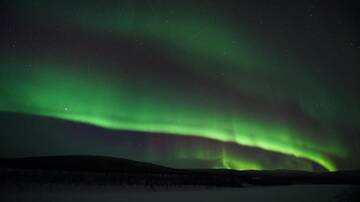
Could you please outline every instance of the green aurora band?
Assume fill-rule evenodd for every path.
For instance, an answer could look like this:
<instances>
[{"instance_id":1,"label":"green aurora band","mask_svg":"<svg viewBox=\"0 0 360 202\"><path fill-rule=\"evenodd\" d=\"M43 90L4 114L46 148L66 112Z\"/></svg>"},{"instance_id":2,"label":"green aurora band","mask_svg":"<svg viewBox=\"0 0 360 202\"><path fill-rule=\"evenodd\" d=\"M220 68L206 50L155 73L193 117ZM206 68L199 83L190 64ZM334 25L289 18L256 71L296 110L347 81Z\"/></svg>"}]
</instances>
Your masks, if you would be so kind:
<instances>
[{"instance_id":1,"label":"green aurora band","mask_svg":"<svg viewBox=\"0 0 360 202\"><path fill-rule=\"evenodd\" d=\"M1 87L1 94L0 111L32 114L74 121L111 129L163 133L184 136L193 136L205 138L247 146L307 159L319 164L328 170L332 171L336 170L335 164L331 161L328 155L343 156L345 152L341 146L325 141L317 142L308 138L295 129L275 121L258 120L237 112L222 109L209 103L195 106L190 102L180 103L181 98L177 92L160 88L152 83L138 83L119 78L100 71L78 71L80 64L65 63L57 60L48 62L37 62L33 59L18 61L1 59L0 81ZM237 162L235 157L228 156L224 161L222 167L238 169L262 169L259 165L247 165L242 162ZM34 67L30 71L25 64L32 63Z\"/></svg>"},{"instance_id":2,"label":"green aurora band","mask_svg":"<svg viewBox=\"0 0 360 202\"><path fill-rule=\"evenodd\" d=\"M68 9L67 4L47 1L19 1L14 6L24 18L47 20L52 23L84 31L125 38L132 40L140 39L146 42L160 44L172 51L174 59L185 63L184 67L197 74L205 75L220 81L224 84L245 93L299 105L304 113L319 121L324 134L323 139L310 138L312 134L308 131L293 127L284 121L259 119L228 106L227 102L211 101L217 98L208 97L209 102L203 103L199 97L206 96L197 90L170 86L145 80L136 81L123 75L113 75L101 66L90 67L86 64L64 59L38 59L47 57L37 55L15 58L3 56L0 60L0 111L32 114L89 124L109 129L161 133L180 136L193 136L241 145L281 154L288 157L314 162L331 171L337 170L332 158L344 158L348 152L339 140L335 124L339 120L345 120L351 124L358 124L360 111L356 100L351 99L344 89L329 89L328 82L312 73L316 67L290 59L283 61L281 56L276 56L276 47L270 51L258 45L267 40L239 26L234 26L230 20L221 19L211 13L196 13L196 9L190 10L183 8L170 9L160 6L149 9L150 6L135 4L130 1L114 1L112 6L101 7L102 3L76 3L72 6L78 9ZM217 167L240 169L267 169L264 164L256 160L237 156L227 151L218 151L215 155L223 160ZM190 156L205 160L209 155L194 151L178 152L179 156L186 158ZM313 107L320 102L327 108ZM33 64L33 68L26 68L29 63ZM306 165L304 169L312 169Z\"/></svg>"},{"instance_id":3,"label":"green aurora band","mask_svg":"<svg viewBox=\"0 0 360 202\"><path fill-rule=\"evenodd\" d=\"M49 19L51 23L57 23L91 32L119 37L127 37L133 40L139 39L165 45L174 53L173 57L189 65L184 66L190 70L222 81L231 88L235 87L246 93L299 104L304 112L318 120L326 128L333 127L333 123L342 120L356 126L360 120L360 109L358 101L349 96L348 89L339 87L335 89L330 87L332 82L313 72L318 67L308 63L301 62L290 56L286 59L280 55L272 53L280 52L276 47L283 44L270 43L270 47L262 46L279 37L275 34L265 36L253 31L243 28L250 26L241 19L236 19L237 24L231 19L219 17L217 12L209 10L198 13L196 7L176 6L164 5L160 2L135 3L134 1L111 1L105 7L101 1L79 1L73 4L74 9L68 9L67 4L62 2L52 2L40 0L36 2L24 1L15 1L15 7L21 11L25 18ZM322 107L317 107L317 103L322 103ZM293 48L297 49L296 43ZM315 50L314 54L319 54Z\"/></svg>"}]
</instances>

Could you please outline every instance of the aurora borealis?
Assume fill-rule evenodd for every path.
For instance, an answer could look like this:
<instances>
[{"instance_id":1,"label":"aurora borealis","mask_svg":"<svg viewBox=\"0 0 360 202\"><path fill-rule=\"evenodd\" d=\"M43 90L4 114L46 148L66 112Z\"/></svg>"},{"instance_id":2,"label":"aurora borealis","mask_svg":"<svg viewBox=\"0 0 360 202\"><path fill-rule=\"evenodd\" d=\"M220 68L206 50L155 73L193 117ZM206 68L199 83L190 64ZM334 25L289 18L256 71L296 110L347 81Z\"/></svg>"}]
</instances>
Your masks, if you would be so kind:
<instances>
[{"instance_id":1,"label":"aurora borealis","mask_svg":"<svg viewBox=\"0 0 360 202\"><path fill-rule=\"evenodd\" d=\"M275 15L273 9L280 10L289 5L282 3L279 7L246 2L236 4L232 1L221 3L207 4L203 2L181 3L158 1L145 1L139 4L132 1L110 1L105 4L100 1L69 2L31 1L10 1L5 4L1 25L3 31L0 36L0 109L3 128L0 156L11 156L79 154L108 155L156 163L176 167L228 168L241 170L284 169L319 170L358 169L360 165L354 154L359 151L358 125L360 112L356 73L359 62L359 48L352 31L345 29L333 31L332 43L327 43L330 28L326 27L330 17L320 10L322 6L309 1L292 7L280 14ZM307 15L309 5L320 7L315 17ZM352 43L351 47L343 47L344 34ZM264 10L255 16L254 12L260 8ZM17 129L24 123L26 130ZM340 10L337 17L343 17ZM299 13L305 11L306 17Z\"/></svg>"}]
</instances>

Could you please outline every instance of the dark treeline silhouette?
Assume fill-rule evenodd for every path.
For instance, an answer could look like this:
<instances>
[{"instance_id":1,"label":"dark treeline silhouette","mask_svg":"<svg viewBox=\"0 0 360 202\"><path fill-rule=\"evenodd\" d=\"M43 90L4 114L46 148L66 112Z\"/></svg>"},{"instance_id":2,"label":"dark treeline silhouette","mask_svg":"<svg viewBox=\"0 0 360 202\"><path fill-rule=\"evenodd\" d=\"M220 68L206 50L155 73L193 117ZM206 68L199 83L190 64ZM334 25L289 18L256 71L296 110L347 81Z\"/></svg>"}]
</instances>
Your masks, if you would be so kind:
<instances>
[{"instance_id":1,"label":"dark treeline silhouette","mask_svg":"<svg viewBox=\"0 0 360 202\"><path fill-rule=\"evenodd\" d=\"M169 168L152 164L117 158L94 156L55 156L53 157L40 157L9 159L0 159L0 186L5 187L18 184L52 184L75 185L113 185L142 186L151 188L158 187L166 188L171 187L197 186L208 187L241 187L255 185L267 186L276 185L307 184L360 184L360 171L320 172L311 172L282 170L268 171L239 171L219 169L177 169Z\"/></svg>"}]
</instances>

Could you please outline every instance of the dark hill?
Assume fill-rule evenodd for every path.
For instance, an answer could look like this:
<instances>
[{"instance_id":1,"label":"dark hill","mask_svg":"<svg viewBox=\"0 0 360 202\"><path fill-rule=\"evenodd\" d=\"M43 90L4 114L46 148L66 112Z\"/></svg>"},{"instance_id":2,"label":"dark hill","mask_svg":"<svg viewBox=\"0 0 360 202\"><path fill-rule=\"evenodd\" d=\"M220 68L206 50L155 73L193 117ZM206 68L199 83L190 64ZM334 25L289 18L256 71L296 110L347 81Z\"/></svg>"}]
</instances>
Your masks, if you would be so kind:
<instances>
[{"instance_id":1,"label":"dark hill","mask_svg":"<svg viewBox=\"0 0 360 202\"><path fill-rule=\"evenodd\" d=\"M263 171L240 171L220 169L177 169L169 168L152 164L117 158L96 156L53 156L51 157L36 157L5 159L0 159L0 188L9 187L13 185L25 184L30 185L36 184L45 185L51 184L92 185L100 186L103 185L129 185L157 187L201 186L212 187L230 187L257 186L287 185L298 184L360 184L360 171L320 172L310 172L285 170Z\"/></svg>"},{"instance_id":2,"label":"dark hill","mask_svg":"<svg viewBox=\"0 0 360 202\"><path fill-rule=\"evenodd\" d=\"M52 170L74 171L95 172L124 172L128 173L141 172L141 173L146 172L166 172L172 170L169 168L149 163L145 163L126 159L109 157L100 156L78 155L73 156L56 156L36 157L14 158L7 158L0 159L0 168L10 168L31 169Z\"/></svg>"}]
</instances>

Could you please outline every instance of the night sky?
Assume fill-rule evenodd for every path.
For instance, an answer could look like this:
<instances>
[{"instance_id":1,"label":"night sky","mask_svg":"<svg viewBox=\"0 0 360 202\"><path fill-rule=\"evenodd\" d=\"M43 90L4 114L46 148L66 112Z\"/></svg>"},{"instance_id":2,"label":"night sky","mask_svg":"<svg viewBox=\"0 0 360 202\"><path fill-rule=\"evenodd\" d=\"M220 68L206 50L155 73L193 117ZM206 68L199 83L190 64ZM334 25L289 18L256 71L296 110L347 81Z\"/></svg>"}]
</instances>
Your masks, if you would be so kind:
<instances>
[{"instance_id":1,"label":"night sky","mask_svg":"<svg viewBox=\"0 0 360 202\"><path fill-rule=\"evenodd\" d=\"M0 2L0 157L48 156L53 155L102 155L125 158L180 168L225 168L241 170L292 169L315 171L360 169L360 103L359 85L360 39L358 5L349 1L321 1L315 0L293 1L154 1L82 1L10 0Z\"/></svg>"}]
</instances>

